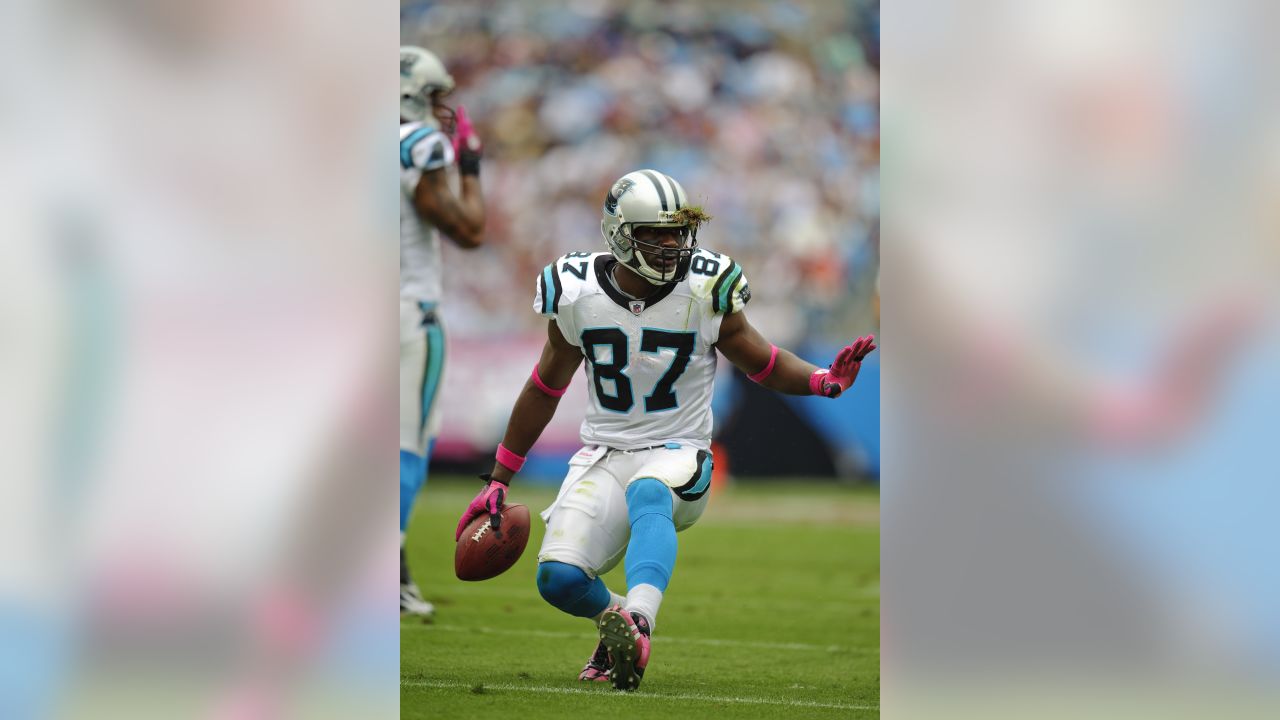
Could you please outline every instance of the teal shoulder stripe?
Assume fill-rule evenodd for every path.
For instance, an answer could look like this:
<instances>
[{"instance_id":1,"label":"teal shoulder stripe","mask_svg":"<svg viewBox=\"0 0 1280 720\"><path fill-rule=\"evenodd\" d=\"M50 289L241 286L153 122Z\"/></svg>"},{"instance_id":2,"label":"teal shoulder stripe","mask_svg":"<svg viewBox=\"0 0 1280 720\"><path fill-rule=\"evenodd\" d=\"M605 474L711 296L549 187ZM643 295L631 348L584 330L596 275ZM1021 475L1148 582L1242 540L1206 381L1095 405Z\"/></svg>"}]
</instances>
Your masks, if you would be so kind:
<instances>
[{"instance_id":1,"label":"teal shoulder stripe","mask_svg":"<svg viewBox=\"0 0 1280 720\"><path fill-rule=\"evenodd\" d=\"M543 275L543 285L544 289L543 304L543 314L552 314L558 306L558 297L554 263L544 268Z\"/></svg>"},{"instance_id":2,"label":"teal shoulder stripe","mask_svg":"<svg viewBox=\"0 0 1280 720\"><path fill-rule=\"evenodd\" d=\"M712 308L713 312L718 313L722 311L720 300L721 291L726 282L737 268L737 263L729 259L729 266L719 276L711 288Z\"/></svg>"},{"instance_id":3,"label":"teal shoulder stripe","mask_svg":"<svg viewBox=\"0 0 1280 720\"><path fill-rule=\"evenodd\" d=\"M538 275L538 294L536 298L540 305L538 305L538 311L542 314L546 314L545 307L545 303L547 292L547 286L545 272Z\"/></svg>"},{"instance_id":4,"label":"teal shoulder stripe","mask_svg":"<svg viewBox=\"0 0 1280 720\"><path fill-rule=\"evenodd\" d=\"M432 128L420 128L412 133L401 141L400 146L400 155L402 166L405 170L413 166L412 157L412 149L422 140L438 131Z\"/></svg>"},{"instance_id":5,"label":"teal shoulder stripe","mask_svg":"<svg viewBox=\"0 0 1280 720\"><path fill-rule=\"evenodd\" d=\"M730 294L733 287L741 277L742 273L741 267L736 265L725 277L722 285L717 296L715 305L718 306L720 312L727 312L731 307L729 301Z\"/></svg>"}]
</instances>

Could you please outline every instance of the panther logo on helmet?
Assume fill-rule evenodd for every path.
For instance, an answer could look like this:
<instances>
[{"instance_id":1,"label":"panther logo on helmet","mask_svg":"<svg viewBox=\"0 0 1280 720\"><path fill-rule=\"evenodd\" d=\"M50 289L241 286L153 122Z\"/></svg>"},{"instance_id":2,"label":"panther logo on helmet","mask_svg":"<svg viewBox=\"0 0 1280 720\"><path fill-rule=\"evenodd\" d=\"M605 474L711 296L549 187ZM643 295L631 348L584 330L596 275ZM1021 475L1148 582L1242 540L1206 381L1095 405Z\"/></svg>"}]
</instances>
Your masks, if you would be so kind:
<instances>
[{"instance_id":1,"label":"panther logo on helmet","mask_svg":"<svg viewBox=\"0 0 1280 720\"><path fill-rule=\"evenodd\" d=\"M617 182L611 189L605 200L604 206L604 210L609 216L617 216L617 208L619 199L636 184L631 179L624 177Z\"/></svg>"}]
</instances>

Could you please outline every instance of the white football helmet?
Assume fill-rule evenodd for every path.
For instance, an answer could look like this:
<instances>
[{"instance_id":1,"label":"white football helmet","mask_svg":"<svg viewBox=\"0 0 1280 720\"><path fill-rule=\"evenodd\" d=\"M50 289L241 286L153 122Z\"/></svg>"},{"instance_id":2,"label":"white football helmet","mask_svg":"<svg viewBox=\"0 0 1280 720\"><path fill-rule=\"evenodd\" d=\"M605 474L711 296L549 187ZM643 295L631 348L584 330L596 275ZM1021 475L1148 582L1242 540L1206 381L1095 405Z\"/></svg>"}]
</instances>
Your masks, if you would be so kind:
<instances>
[{"instance_id":1,"label":"white football helmet","mask_svg":"<svg viewBox=\"0 0 1280 720\"><path fill-rule=\"evenodd\" d=\"M688 204L687 196L681 185L672 178L658 171L646 169L628 173L613 184L605 200L602 212L601 231L614 257L650 283L657 285L679 282L685 278L697 246L695 225L677 220L674 213ZM680 247L674 248L636 241L633 230L638 226L675 227L682 228ZM653 267L645 257L645 253L664 259L671 268Z\"/></svg>"},{"instance_id":2,"label":"white football helmet","mask_svg":"<svg viewBox=\"0 0 1280 720\"><path fill-rule=\"evenodd\" d=\"M455 82L438 57L430 51L414 46L401 46L400 51L400 84L401 88L400 111L401 117L409 121L423 121L428 118L432 105L431 94L438 91L442 94L446 94L454 89Z\"/></svg>"}]
</instances>

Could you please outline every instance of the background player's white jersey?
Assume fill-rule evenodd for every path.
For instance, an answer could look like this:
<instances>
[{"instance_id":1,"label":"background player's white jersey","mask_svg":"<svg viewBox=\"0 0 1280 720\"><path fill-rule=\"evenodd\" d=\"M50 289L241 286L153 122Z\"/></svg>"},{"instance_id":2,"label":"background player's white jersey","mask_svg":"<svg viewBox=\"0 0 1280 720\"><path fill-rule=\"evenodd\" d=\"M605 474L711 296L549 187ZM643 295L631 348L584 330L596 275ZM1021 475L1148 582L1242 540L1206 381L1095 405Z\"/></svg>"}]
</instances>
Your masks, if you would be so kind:
<instances>
[{"instance_id":1,"label":"background player's white jersey","mask_svg":"<svg viewBox=\"0 0 1280 720\"><path fill-rule=\"evenodd\" d=\"M711 400L717 357L715 349L723 314L740 311L751 296L741 269L728 257L701 248L694 255L686 280L665 286L647 302L628 299L608 279L616 260L610 253L571 253L548 265L538 279L534 310L555 320L567 341L583 349L591 401L580 433L583 444L634 450L672 441L707 451L713 427Z\"/></svg>"},{"instance_id":2,"label":"background player's white jersey","mask_svg":"<svg viewBox=\"0 0 1280 720\"><path fill-rule=\"evenodd\" d=\"M454 152L450 138L437 127L433 121L405 123L400 126L401 199L400 218L400 297L435 303L439 301L441 294L441 253L439 232L416 213L412 199L423 172L447 167L454 162Z\"/></svg>"}]
</instances>

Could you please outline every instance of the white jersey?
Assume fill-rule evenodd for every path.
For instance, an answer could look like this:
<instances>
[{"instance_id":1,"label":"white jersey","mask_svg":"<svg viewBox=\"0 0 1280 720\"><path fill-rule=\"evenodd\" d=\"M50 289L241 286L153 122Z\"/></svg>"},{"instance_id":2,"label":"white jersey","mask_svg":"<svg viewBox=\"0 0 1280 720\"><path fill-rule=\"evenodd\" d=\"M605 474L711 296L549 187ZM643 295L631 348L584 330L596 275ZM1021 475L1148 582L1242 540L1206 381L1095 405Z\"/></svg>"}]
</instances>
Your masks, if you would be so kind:
<instances>
[{"instance_id":1,"label":"white jersey","mask_svg":"<svg viewBox=\"0 0 1280 720\"><path fill-rule=\"evenodd\" d=\"M400 125L401 197L400 220L400 296L404 298L434 303L439 301L442 293L441 281L442 277L440 235L437 229L420 217L413 206L413 196L423 172L444 168L454 163L454 152L450 138L429 121L408 123Z\"/></svg>"},{"instance_id":2,"label":"white jersey","mask_svg":"<svg viewBox=\"0 0 1280 720\"><path fill-rule=\"evenodd\" d=\"M534 309L541 314L555 319L566 340L583 350L589 383L590 403L580 432L583 444L634 450L672 442L708 450L713 427L711 401L717 357L715 348L724 314L742 311L751 294L740 267L728 257L701 248L695 252L686 280L665 286L648 302L628 299L608 279L617 260L609 253L570 253L546 267L538 279Z\"/></svg>"}]
</instances>

